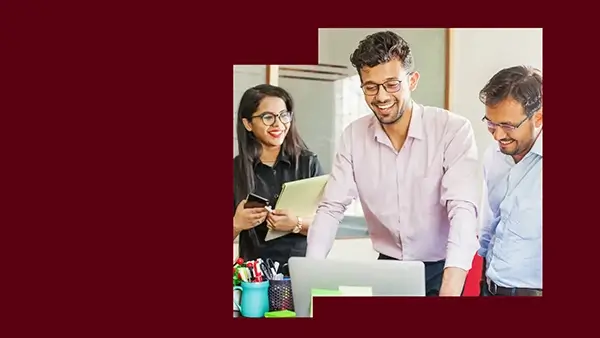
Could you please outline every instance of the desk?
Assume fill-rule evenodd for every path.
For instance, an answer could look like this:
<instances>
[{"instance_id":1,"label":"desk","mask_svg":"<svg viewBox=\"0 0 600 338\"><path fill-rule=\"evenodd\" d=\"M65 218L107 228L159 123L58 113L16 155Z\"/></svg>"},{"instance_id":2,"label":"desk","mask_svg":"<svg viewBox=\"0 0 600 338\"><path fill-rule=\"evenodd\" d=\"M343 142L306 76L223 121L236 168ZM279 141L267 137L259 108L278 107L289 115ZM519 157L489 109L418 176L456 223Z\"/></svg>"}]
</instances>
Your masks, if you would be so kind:
<instances>
[{"instance_id":1,"label":"desk","mask_svg":"<svg viewBox=\"0 0 600 338\"><path fill-rule=\"evenodd\" d=\"M373 250L371 241L367 232L364 218L347 216L339 227L334 244L328 258L335 259L360 261L369 260L376 260L379 254ZM468 272L464 293L465 296L479 296L479 284L482 266L482 258L476 255L474 256L472 269ZM234 242L234 248L233 262L237 257L238 247L236 238Z\"/></svg>"},{"instance_id":2,"label":"desk","mask_svg":"<svg viewBox=\"0 0 600 338\"><path fill-rule=\"evenodd\" d=\"M361 255L361 259L365 259L372 260L377 259L378 254L373 251L372 249L368 250L367 244L370 244L370 238L364 239L346 239L336 240L330 256L333 254L335 259L339 259L334 255L339 255L343 257L354 259L353 255L356 254L357 256ZM480 292L480 284L479 286L482 268L482 258L477 255L475 255L472 268L469 272L465 283L464 296L479 296ZM234 311L234 317L238 317L240 314ZM237 246L234 244L234 252L237 251ZM349 254L350 252L350 256L346 256Z\"/></svg>"}]
</instances>

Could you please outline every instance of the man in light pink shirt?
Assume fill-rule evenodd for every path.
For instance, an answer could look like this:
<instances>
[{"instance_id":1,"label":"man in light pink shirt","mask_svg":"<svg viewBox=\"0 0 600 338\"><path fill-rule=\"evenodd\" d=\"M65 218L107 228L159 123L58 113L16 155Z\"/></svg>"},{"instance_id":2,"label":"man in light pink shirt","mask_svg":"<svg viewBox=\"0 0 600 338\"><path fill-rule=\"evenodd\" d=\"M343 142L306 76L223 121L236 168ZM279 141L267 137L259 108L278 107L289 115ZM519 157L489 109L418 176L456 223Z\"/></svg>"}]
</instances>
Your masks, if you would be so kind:
<instances>
[{"instance_id":1,"label":"man in light pink shirt","mask_svg":"<svg viewBox=\"0 0 600 338\"><path fill-rule=\"evenodd\" d=\"M428 296L461 296L466 276L479 245L477 237L477 207L479 200L477 150L471 123L465 118L439 108L423 106L412 102L411 93L417 86L420 74L414 70L413 58L409 45L394 32L379 32L365 38L351 56L351 61L359 73L366 102L373 112L373 116L366 116L351 123L343 133L340 146L334 160L331 175L308 235L307 257L324 258L328 255L347 206L359 196L374 249L380 253L379 259L416 260L426 262L426 291Z\"/></svg>"}]
</instances>

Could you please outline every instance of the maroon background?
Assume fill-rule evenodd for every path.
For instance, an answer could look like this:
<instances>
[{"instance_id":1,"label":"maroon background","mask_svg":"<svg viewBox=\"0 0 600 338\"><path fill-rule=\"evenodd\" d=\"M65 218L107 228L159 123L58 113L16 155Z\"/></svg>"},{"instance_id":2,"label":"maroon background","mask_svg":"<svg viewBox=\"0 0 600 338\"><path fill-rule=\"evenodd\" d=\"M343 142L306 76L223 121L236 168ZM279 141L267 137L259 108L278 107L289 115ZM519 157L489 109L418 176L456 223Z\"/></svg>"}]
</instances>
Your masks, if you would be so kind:
<instances>
[{"instance_id":1,"label":"maroon background","mask_svg":"<svg viewBox=\"0 0 600 338\"><path fill-rule=\"evenodd\" d=\"M282 2L271 8L263 2L240 6L230 2L212 2L209 7L158 6L140 2L137 6L73 3L66 5L35 5L22 2L17 5L0 4L3 66L1 91L3 192L2 230L3 332L9 337L30 336L149 336L176 337L221 334L229 336L272 334L303 337L306 332L345 334L375 334L427 336L470 333L485 336L503 328L511 332L539 332L549 325L572 321L580 307L566 302L595 294L595 258L597 219L588 215L596 209L594 155L596 80L593 74L592 50L580 49L582 33L567 34L569 13L562 20L544 19L538 4L522 2L515 9L508 4L478 3L467 12L454 3L365 3L355 6L293 4L289 11ZM245 320L231 322L230 284L231 244L231 105L233 64L308 64L317 62L317 27L369 27L524 26L545 26L545 105L551 130L546 138L545 197L545 297L538 299L471 298L467 299L336 299L334 305L319 299L314 321L271 321L268 326L249 326Z\"/></svg>"}]
</instances>

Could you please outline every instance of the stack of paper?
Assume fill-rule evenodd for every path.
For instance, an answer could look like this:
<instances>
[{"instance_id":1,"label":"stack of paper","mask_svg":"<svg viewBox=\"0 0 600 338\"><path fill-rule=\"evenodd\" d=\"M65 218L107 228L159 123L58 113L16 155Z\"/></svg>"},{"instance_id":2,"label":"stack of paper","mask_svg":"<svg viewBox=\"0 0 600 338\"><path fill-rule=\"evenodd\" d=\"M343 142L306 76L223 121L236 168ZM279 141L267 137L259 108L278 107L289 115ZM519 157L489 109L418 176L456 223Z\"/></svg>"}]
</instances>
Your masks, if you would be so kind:
<instances>
[{"instance_id":1,"label":"stack of paper","mask_svg":"<svg viewBox=\"0 0 600 338\"><path fill-rule=\"evenodd\" d=\"M346 286L340 286L339 289L343 296L373 296L372 291L372 287L368 287Z\"/></svg>"}]
</instances>

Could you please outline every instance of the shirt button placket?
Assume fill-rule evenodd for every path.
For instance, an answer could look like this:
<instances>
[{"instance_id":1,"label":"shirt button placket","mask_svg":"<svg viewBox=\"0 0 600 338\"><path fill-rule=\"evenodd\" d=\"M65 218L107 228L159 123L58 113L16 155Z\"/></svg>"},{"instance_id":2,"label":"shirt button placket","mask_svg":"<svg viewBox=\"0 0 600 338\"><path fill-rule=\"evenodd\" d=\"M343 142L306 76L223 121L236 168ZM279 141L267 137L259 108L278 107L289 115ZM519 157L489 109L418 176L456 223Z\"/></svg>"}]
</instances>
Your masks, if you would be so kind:
<instances>
[{"instance_id":1,"label":"shirt button placket","mask_svg":"<svg viewBox=\"0 0 600 338\"><path fill-rule=\"evenodd\" d=\"M396 190L397 200L396 204L397 216L396 234L398 247L403 251L403 244L401 232L402 220L401 214L402 204L400 193L402 190L402 177L404 174L404 169L402 165L402 159L404 152L401 150L396 156Z\"/></svg>"}]
</instances>

